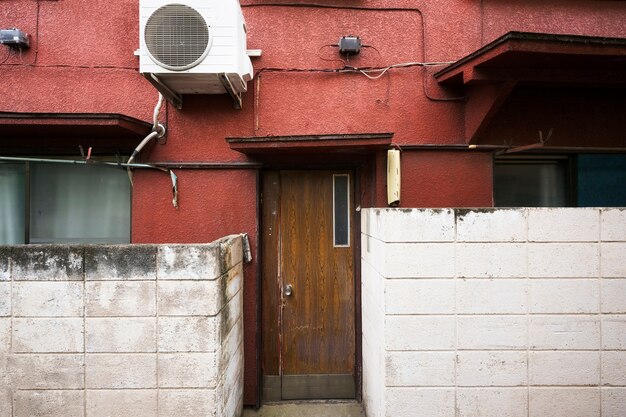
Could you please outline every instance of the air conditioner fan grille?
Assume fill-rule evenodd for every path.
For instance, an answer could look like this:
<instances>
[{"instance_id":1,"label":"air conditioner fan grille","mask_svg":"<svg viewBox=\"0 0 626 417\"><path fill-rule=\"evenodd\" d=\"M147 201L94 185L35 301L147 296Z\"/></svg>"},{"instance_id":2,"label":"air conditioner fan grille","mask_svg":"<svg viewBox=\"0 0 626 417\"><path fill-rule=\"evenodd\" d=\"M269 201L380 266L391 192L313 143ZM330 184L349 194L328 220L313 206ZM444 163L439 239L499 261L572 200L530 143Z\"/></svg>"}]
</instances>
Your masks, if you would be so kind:
<instances>
[{"instance_id":1,"label":"air conditioner fan grille","mask_svg":"<svg viewBox=\"0 0 626 417\"><path fill-rule=\"evenodd\" d=\"M159 65L172 70L182 70L190 68L198 64L206 55L210 46L210 39L209 26L201 14L196 10L188 6L180 4L168 4L156 10L149 18L145 26L144 36L147 49L150 54Z\"/></svg>"}]
</instances>

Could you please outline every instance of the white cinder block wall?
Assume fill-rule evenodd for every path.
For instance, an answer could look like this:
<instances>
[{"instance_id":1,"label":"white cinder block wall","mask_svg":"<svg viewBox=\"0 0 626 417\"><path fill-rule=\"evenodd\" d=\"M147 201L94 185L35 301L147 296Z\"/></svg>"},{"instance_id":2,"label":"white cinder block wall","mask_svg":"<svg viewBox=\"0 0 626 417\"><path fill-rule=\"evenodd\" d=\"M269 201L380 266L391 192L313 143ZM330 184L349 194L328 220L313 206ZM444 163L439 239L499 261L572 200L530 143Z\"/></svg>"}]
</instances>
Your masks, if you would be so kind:
<instances>
[{"instance_id":1,"label":"white cinder block wall","mask_svg":"<svg viewBox=\"0 0 626 417\"><path fill-rule=\"evenodd\" d=\"M0 417L172 417L237 416L241 415L243 394L242 295L242 240L240 236L231 236L207 245L132 245L108 246L26 245L0 248Z\"/></svg>"},{"instance_id":2,"label":"white cinder block wall","mask_svg":"<svg viewBox=\"0 0 626 417\"><path fill-rule=\"evenodd\" d=\"M552 209L366 209L362 214L363 397L368 417L626 417L626 209L556 208Z\"/></svg>"}]
</instances>

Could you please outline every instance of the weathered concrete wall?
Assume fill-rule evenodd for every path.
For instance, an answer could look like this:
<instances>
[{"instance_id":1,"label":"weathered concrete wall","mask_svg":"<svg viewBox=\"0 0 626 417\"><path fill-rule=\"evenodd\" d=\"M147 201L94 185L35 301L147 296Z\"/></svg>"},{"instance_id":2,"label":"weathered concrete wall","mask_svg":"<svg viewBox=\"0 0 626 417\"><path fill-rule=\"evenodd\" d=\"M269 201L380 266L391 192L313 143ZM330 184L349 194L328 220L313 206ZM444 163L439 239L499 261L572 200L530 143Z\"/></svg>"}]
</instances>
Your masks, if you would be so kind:
<instances>
[{"instance_id":1,"label":"weathered concrete wall","mask_svg":"<svg viewBox=\"0 0 626 417\"><path fill-rule=\"evenodd\" d=\"M207 245L145 245L99 246L36 245L0 247L0 417L75 417L165 417L240 416L243 404L242 241L241 236L230 236Z\"/></svg>"},{"instance_id":2,"label":"weathered concrete wall","mask_svg":"<svg viewBox=\"0 0 626 417\"><path fill-rule=\"evenodd\" d=\"M362 214L363 355L364 399L368 417L414 415L436 417L620 417L626 416L626 209L558 209L421 210L367 209Z\"/></svg>"}]
</instances>

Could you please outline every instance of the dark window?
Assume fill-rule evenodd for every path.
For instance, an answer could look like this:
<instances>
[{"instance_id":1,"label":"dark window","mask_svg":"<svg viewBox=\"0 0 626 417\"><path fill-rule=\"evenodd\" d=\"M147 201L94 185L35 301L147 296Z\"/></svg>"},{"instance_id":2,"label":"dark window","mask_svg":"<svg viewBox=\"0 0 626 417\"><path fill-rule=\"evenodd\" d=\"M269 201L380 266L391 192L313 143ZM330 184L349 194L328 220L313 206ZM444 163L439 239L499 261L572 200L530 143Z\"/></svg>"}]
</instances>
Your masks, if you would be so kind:
<instances>
[{"instance_id":1,"label":"dark window","mask_svg":"<svg viewBox=\"0 0 626 417\"><path fill-rule=\"evenodd\" d=\"M507 207L551 207L568 206L570 195L568 184L568 172L569 162L568 158L553 159L503 158L496 161L494 169L494 195L496 206Z\"/></svg>"},{"instance_id":2,"label":"dark window","mask_svg":"<svg viewBox=\"0 0 626 417\"><path fill-rule=\"evenodd\" d=\"M622 207L626 206L626 155L586 154L582 154L577 157L576 165L577 201L577 205L581 207Z\"/></svg>"},{"instance_id":3,"label":"dark window","mask_svg":"<svg viewBox=\"0 0 626 417\"><path fill-rule=\"evenodd\" d=\"M122 170L96 165L72 165L66 164L30 162L26 163L0 163L0 244L39 243L130 243L130 185L126 173Z\"/></svg>"},{"instance_id":4,"label":"dark window","mask_svg":"<svg viewBox=\"0 0 626 417\"><path fill-rule=\"evenodd\" d=\"M495 159L494 172L494 195L495 205L501 207L561 207L568 206L591 207L603 207L626 206L626 155L618 154L580 154L568 156L503 157Z\"/></svg>"},{"instance_id":5,"label":"dark window","mask_svg":"<svg viewBox=\"0 0 626 417\"><path fill-rule=\"evenodd\" d=\"M333 178L333 208L334 214L333 218L334 226L334 246L349 246L350 225L349 214L349 176L347 175L334 175Z\"/></svg>"}]
</instances>

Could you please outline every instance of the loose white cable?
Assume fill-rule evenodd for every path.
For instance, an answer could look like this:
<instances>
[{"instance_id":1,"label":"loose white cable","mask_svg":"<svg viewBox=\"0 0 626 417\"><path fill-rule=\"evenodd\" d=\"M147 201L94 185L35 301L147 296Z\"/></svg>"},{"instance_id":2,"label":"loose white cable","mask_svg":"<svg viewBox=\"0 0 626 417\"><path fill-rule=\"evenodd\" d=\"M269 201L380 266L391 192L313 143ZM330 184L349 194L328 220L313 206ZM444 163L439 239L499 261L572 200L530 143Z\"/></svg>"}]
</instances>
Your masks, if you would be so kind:
<instances>
[{"instance_id":1,"label":"loose white cable","mask_svg":"<svg viewBox=\"0 0 626 417\"><path fill-rule=\"evenodd\" d=\"M436 66L447 65L455 62L426 62L428 63L420 62L408 62L406 63L401 63L388 66L384 68L374 68L366 69L354 68L353 71L357 71L364 75L371 80L375 80L380 78L392 68L402 68L416 66L424 66L422 67L431 66ZM380 73L375 76L371 76L367 73Z\"/></svg>"}]
</instances>

